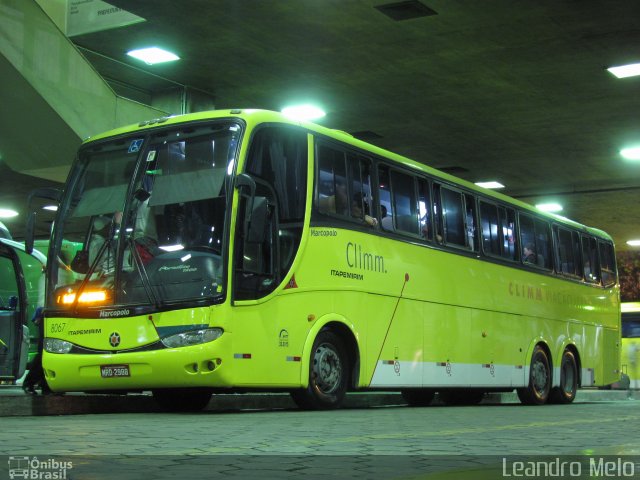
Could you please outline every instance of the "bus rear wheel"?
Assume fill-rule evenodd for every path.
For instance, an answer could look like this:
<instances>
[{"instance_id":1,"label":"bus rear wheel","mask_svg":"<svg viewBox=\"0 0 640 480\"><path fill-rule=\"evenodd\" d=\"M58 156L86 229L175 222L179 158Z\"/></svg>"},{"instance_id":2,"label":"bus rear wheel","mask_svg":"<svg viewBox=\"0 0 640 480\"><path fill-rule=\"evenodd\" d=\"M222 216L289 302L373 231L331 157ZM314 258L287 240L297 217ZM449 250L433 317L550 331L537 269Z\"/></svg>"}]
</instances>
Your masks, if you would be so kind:
<instances>
[{"instance_id":1,"label":"bus rear wheel","mask_svg":"<svg viewBox=\"0 0 640 480\"><path fill-rule=\"evenodd\" d=\"M155 401L165 410L173 412L193 412L203 410L208 404L212 395L211 391L206 389L160 389L151 391Z\"/></svg>"},{"instance_id":2,"label":"bus rear wheel","mask_svg":"<svg viewBox=\"0 0 640 480\"><path fill-rule=\"evenodd\" d=\"M309 363L309 384L307 388L293 391L291 395L294 401L300 408L317 410L322 409L334 409L340 406L345 397L348 383L348 362L345 348L341 338L330 330L324 330L319 333L314 342Z\"/></svg>"},{"instance_id":3,"label":"bus rear wheel","mask_svg":"<svg viewBox=\"0 0 640 480\"><path fill-rule=\"evenodd\" d=\"M563 352L560 369L560 386L552 388L549 398L549 403L564 404L568 404L573 402L577 393L578 377L577 363L574 354L570 350L566 350Z\"/></svg>"},{"instance_id":4,"label":"bus rear wheel","mask_svg":"<svg viewBox=\"0 0 640 480\"><path fill-rule=\"evenodd\" d=\"M409 389L407 390L402 390L401 392L402 396L409 406L416 407L421 407L430 405L432 402L436 391L429 389Z\"/></svg>"},{"instance_id":5,"label":"bus rear wheel","mask_svg":"<svg viewBox=\"0 0 640 480\"><path fill-rule=\"evenodd\" d=\"M517 389L518 396L521 402L526 405L541 405L547 402L551 388L551 373L549 360L547 354L541 346L537 344L532 355L529 373L529 378L528 387Z\"/></svg>"}]
</instances>

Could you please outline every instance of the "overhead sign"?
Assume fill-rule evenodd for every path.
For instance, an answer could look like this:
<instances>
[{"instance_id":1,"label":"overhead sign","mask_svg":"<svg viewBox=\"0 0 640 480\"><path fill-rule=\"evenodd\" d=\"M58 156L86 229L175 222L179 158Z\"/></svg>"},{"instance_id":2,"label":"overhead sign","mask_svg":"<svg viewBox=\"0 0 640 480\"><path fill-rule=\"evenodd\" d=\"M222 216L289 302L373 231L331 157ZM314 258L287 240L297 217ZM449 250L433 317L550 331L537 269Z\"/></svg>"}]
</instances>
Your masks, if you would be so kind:
<instances>
[{"instance_id":1,"label":"overhead sign","mask_svg":"<svg viewBox=\"0 0 640 480\"><path fill-rule=\"evenodd\" d=\"M67 0L67 12L66 33L69 37L121 27L145 21L145 19L120 8L100 0Z\"/></svg>"}]
</instances>

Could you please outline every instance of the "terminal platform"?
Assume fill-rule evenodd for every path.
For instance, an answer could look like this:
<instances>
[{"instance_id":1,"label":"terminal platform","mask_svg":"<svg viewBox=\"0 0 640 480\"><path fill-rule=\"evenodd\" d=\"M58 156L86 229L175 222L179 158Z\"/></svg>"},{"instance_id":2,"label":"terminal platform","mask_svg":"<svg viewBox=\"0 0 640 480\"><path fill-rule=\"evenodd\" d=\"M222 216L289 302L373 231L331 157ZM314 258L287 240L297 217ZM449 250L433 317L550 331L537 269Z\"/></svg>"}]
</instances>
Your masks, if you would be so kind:
<instances>
[{"instance_id":1,"label":"terminal platform","mask_svg":"<svg viewBox=\"0 0 640 480\"><path fill-rule=\"evenodd\" d=\"M19 416L71 415L86 414L129 413L162 412L149 392L128 395L71 393L62 395L28 395L18 386L4 386L0 387L0 417ZM244 394L215 394L206 408L207 411L296 409L296 406L287 393L260 394L248 393ZM343 408L358 408L389 407L407 405L400 392L355 392L347 394ZM613 390L583 389L578 392L575 403L583 403L621 401L640 401L640 390ZM481 404L514 404L519 403L516 392L509 393L491 393L486 395ZM433 406L443 405L435 398Z\"/></svg>"}]
</instances>

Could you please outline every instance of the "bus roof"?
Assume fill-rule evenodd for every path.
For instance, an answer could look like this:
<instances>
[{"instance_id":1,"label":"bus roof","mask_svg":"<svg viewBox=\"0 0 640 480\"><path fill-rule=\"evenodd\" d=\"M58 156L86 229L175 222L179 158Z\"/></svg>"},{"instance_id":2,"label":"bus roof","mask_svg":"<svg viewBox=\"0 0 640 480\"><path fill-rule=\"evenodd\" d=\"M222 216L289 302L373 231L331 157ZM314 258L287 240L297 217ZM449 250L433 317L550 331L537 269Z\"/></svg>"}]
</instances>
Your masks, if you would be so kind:
<instances>
[{"instance_id":1,"label":"bus roof","mask_svg":"<svg viewBox=\"0 0 640 480\"><path fill-rule=\"evenodd\" d=\"M164 117L114 129L86 139L82 145L111 137L134 133L138 131L142 133L147 130L181 124L221 118L235 117L241 119L250 126L266 123L280 123L300 126L310 131L318 133L380 156L390 159L409 168L423 172L442 180L494 199L517 207L545 217L552 221L569 226L590 234L613 242L612 237L600 229L586 226L565 217L551 213L541 211L527 203L492 190L477 186L473 183L438 170L425 164L411 159L357 139L346 132L325 127L314 123L294 120L278 112L256 109L228 109L207 111Z\"/></svg>"}]
</instances>

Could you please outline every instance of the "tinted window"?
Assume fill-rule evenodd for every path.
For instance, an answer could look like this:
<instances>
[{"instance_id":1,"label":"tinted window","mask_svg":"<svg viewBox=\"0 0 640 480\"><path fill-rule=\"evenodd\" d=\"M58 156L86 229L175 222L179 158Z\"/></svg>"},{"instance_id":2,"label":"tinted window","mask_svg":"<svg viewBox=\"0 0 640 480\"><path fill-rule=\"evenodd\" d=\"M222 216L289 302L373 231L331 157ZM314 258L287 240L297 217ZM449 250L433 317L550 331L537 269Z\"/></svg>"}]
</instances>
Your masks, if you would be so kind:
<instances>
[{"instance_id":1,"label":"tinted window","mask_svg":"<svg viewBox=\"0 0 640 480\"><path fill-rule=\"evenodd\" d=\"M613 247L610 243L604 242L599 242L600 259L602 282L604 286L610 286L616 284L616 268L615 257Z\"/></svg>"},{"instance_id":2,"label":"tinted window","mask_svg":"<svg viewBox=\"0 0 640 480\"><path fill-rule=\"evenodd\" d=\"M557 269L559 273L572 276L581 276L580 247L578 233L558 226L554 226L557 240Z\"/></svg>"},{"instance_id":3,"label":"tinted window","mask_svg":"<svg viewBox=\"0 0 640 480\"><path fill-rule=\"evenodd\" d=\"M523 213L519 214L520 224L520 230L522 253L522 262L526 265L532 265L547 269L551 269L551 261L552 257L549 225L547 222L528 215Z\"/></svg>"},{"instance_id":4,"label":"tinted window","mask_svg":"<svg viewBox=\"0 0 640 480\"><path fill-rule=\"evenodd\" d=\"M582 236L582 253L584 277L587 282L594 283L600 283L600 278L599 258L598 254L597 243L595 239L587 236Z\"/></svg>"}]
</instances>

